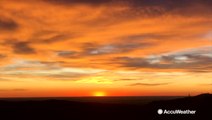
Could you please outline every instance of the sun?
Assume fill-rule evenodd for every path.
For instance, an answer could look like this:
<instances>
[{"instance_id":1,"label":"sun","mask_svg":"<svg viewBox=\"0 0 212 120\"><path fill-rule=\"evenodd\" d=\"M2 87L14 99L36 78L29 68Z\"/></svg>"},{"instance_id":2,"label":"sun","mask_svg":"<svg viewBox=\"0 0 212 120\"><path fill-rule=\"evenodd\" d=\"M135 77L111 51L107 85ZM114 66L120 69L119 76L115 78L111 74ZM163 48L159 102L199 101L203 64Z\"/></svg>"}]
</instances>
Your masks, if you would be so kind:
<instances>
[{"instance_id":1,"label":"sun","mask_svg":"<svg viewBox=\"0 0 212 120\"><path fill-rule=\"evenodd\" d=\"M93 94L93 96L99 97L106 96L107 96L105 92L101 91L95 91Z\"/></svg>"}]
</instances>

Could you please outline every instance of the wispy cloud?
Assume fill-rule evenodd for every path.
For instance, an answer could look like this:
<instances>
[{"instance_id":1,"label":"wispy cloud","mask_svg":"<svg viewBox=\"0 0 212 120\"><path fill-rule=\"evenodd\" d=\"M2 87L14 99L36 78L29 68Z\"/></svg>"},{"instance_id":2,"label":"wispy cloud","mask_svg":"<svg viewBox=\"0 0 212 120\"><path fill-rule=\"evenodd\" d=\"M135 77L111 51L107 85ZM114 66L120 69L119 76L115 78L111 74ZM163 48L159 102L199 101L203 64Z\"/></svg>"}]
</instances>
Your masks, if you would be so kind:
<instances>
[{"instance_id":1,"label":"wispy cloud","mask_svg":"<svg viewBox=\"0 0 212 120\"><path fill-rule=\"evenodd\" d=\"M7 57L5 56L7 55L1 54L0 55L0 59Z\"/></svg>"},{"instance_id":2,"label":"wispy cloud","mask_svg":"<svg viewBox=\"0 0 212 120\"><path fill-rule=\"evenodd\" d=\"M168 85L170 83L134 83L132 84L127 85L129 86L155 86Z\"/></svg>"},{"instance_id":3,"label":"wispy cloud","mask_svg":"<svg viewBox=\"0 0 212 120\"><path fill-rule=\"evenodd\" d=\"M0 76L0 82L7 82L12 80L5 78L1 78Z\"/></svg>"},{"instance_id":4,"label":"wispy cloud","mask_svg":"<svg viewBox=\"0 0 212 120\"><path fill-rule=\"evenodd\" d=\"M99 69L95 69L77 68L63 67L59 65L59 64L55 62L56 63L37 61L29 61L20 59L18 60L14 60L14 63L6 66L0 67L0 75L4 76L4 75L16 77L14 76L20 76L39 77L44 78L50 80L79 80L80 78L90 76L99 73L103 72L104 70Z\"/></svg>"},{"instance_id":5,"label":"wispy cloud","mask_svg":"<svg viewBox=\"0 0 212 120\"><path fill-rule=\"evenodd\" d=\"M0 89L0 92L20 92L29 91L27 89L23 89L17 88L19 89Z\"/></svg>"},{"instance_id":6,"label":"wispy cloud","mask_svg":"<svg viewBox=\"0 0 212 120\"><path fill-rule=\"evenodd\" d=\"M208 83L210 84L202 84L200 85L207 86L212 86L212 83Z\"/></svg>"}]
</instances>

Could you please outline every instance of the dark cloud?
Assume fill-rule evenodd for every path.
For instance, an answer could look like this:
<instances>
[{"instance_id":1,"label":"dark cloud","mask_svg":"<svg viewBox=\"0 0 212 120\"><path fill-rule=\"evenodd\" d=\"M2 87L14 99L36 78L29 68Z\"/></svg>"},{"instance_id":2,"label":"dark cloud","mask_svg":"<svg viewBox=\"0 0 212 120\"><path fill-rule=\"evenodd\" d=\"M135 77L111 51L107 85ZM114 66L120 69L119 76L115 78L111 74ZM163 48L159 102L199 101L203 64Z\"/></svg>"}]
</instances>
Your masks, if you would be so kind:
<instances>
[{"instance_id":1,"label":"dark cloud","mask_svg":"<svg viewBox=\"0 0 212 120\"><path fill-rule=\"evenodd\" d=\"M212 9L210 6L212 5L212 1L210 0L132 0L131 3L131 5L135 8L139 8L137 9L141 10L141 13L146 13L146 15L151 16L168 14L179 15L188 16L199 15L203 16L202 15L210 16L212 11Z\"/></svg>"},{"instance_id":2,"label":"dark cloud","mask_svg":"<svg viewBox=\"0 0 212 120\"><path fill-rule=\"evenodd\" d=\"M1 17L0 20L0 31L12 31L16 30L19 26L18 25L14 20L5 18L3 17Z\"/></svg>"},{"instance_id":3,"label":"dark cloud","mask_svg":"<svg viewBox=\"0 0 212 120\"><path fill-rule=\"evenodd\" d=\"M138 6L163 6L169 8L171 8L175 6L178 7L185 7L189 5L195 4L199 3L198 4L208 5L212 4L212 2L209 0L203 0L205 1L199 0L176 0L178 1L170 0L172 1L168 0L43 0L43 1L55 3L68 4L92 4L97 5L109 3L123 3L130 4Z\"/></svg>"},{"instance_id":4,"label":"dark cloud","mask_svg":"<svg viewBox=\"0 0 212 120\"><path fill-rule=\"evenodd\" d=\"M210 14L212 11L211 4L212 6L212 1L210 0L43 0L46 2L51 3L57 5L64 5L66 6L71 5L82 4L99 6L102 5L106 5L111 6L111 4L116 5L125 5L130 7L130 9L128 11L124 12L122 12L122 14L126 14L126 12L128 12L133 13L127 15L133 15L132 14L136 15L141 15L154 16L163 15L169 13L180 15L188 15L186 16L195 15L210 15Z\"/></svg>"},{"instance_id":5,"label":"dark cloud","mask_svg":"<svg viewBox=\"0 0 212 120\"><path fill-rule=\"evenodd\" d=\"M37 52L31 47L30 48L29 42L13 42L15 43L11 43L13 44L11 45L14 52L14 53L19 54L33 54Z\"/></svg>"},{"instance_id":6,"label":"dark cloud","mask_svg":"<svg viewBox=\"0 0 212 120\"><path fill-rule=\"evenodd\" d=\"M82 4L97 5L103 4L110 3L116 0L43 0L43 1L55 4L63 5L67 5Z\"/></svg>"},{"instance_id":7,"label":"dark cloud","mask_svg":"<svg viewBox=\"0 0 212 120\"><path fill-rule=\"evenodd\" d=\"M36 53L35 49L30 46L31 42L24 41L20 41L15 39L8 39L3 42L1 43L0 44L4 46L8 46L12 48L13 52L17 54L32 54Z\"/></svg>"},{"instance_id":8,"label":"dark cloud","mask_svg":"<svg viewBox=\"0 0 212 120\"><path fill-rule=\"evenodd\" d=\"M170 83L134 83L132 84L127 85L129 86L155 86L168 85Z\"/></svg>"}]
</instances>

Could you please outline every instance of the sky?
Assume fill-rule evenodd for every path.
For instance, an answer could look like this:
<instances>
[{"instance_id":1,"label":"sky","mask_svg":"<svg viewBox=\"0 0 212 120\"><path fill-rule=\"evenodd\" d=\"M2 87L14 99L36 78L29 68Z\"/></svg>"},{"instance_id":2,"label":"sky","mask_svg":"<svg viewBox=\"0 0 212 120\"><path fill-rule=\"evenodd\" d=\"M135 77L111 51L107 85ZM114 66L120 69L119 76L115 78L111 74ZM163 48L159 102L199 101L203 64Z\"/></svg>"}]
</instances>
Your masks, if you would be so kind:
<instances>
[{"instance_id":1,"label":"sky","mask_svg":"<svg viewBox=\"0 0 212 120\"><path fill-rule=\"evenodd\" d=\"M0 0L0 97L36 97L81 96L92 96L99 93L109 96L181 96L190 94L195 95L208 92L212 93L212 13L212 0Z\"/></svg>"}]
</instances>

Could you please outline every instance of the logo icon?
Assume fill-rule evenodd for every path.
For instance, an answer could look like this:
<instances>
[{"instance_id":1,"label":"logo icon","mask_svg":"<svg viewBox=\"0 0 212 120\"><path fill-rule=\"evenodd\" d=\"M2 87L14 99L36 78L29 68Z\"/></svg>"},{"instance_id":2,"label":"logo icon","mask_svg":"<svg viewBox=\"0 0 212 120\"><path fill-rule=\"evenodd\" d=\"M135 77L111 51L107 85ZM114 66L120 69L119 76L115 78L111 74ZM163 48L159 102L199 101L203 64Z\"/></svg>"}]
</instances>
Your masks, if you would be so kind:
<instances>
[{"instance_id":1,"label":"logo icon","mask_svg":"<svg viewBox=\"0 0 212 120\"><path fill-rule=\"evenodd\" d=\"M157 113L160 115L164 112L163 111L162 109L158 109Z\"/></svg>"}]
</instances>

